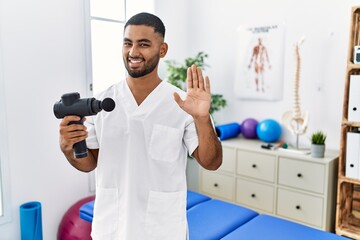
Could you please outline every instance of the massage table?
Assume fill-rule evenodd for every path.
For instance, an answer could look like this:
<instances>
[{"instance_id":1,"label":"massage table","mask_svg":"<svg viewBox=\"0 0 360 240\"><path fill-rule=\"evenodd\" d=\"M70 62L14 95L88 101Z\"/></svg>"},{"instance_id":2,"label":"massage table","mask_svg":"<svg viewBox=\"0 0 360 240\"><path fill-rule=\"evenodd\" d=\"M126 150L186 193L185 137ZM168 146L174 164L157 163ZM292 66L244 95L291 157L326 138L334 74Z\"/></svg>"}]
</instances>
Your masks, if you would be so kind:
<instances>
[{"instance_id":1,"label":"massage table","mask_svg":"<svg viewBox=\"0 0 360 240\"><path fill-rule=\"evenodd\" d=\"M348 240L348 238L314 228L298 223L273 216L258 213L251 209L233 203L211 198L209 196L191 191L187 191L187 216L190 240L266 240ZM90 201L80 207L80 218L92 223L93 213L94 201Z\"/></svg>"}]
</instances>

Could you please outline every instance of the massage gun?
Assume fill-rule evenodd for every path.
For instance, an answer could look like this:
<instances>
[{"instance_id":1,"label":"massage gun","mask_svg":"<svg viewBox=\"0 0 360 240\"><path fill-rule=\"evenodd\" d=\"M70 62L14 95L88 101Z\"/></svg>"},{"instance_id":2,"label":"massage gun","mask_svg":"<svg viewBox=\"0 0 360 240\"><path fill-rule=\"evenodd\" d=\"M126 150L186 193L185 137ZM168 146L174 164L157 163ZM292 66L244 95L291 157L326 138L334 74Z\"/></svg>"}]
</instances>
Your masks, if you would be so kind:
<instances>
[{"instance_id":1,"label":"massage gun","mask_svg":"<svg viewBox=\"0 0 360 240\"><path fill-rule=\"evenodd\" d=\"M102 110L109 112L115 108L115 104L114 100L110 98L106 98L102 101L97 100L94 98L88 98L80 99L80 94L76 92L71 93L66 93L61 96L61 100L55 103L53 109L56 118L60 119L66 116L75 115L81 118L79 121L73 121L68 124L83 124L82 119L83 117L88 116L95 115ZM85 140L74 144L74 154L76 158L81 158L86 157L88 152L87 146Z\"/></svg>"}]
</instances>

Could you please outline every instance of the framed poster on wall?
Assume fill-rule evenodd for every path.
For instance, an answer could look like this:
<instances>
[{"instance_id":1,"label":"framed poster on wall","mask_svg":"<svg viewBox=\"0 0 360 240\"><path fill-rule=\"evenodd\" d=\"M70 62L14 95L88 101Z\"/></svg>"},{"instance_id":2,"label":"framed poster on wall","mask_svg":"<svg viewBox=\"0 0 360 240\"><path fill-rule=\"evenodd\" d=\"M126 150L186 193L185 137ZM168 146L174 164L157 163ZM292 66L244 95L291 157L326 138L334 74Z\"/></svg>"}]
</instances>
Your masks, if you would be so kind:
<instances>
[{"instance_id":1,"label":"framed poster on wall","mask_svg":"<svg viewBox=\"0 0 360 240\"><path fill-rule=\"evenodd\" d=\"M281 24L250 26L241 25L237 30L237 42L235 84L234 88L236 97L240 99L261 100L281 100L282 98L283 87L284 41L284 26Z\"/></svg>"}]
</instances>

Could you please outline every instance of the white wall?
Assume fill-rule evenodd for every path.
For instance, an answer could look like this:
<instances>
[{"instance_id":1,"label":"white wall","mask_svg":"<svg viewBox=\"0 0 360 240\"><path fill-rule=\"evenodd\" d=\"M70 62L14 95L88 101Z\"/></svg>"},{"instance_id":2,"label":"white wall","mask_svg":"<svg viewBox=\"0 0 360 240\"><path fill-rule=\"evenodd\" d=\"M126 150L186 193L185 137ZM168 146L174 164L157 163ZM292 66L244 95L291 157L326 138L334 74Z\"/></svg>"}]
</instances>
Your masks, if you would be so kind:
<instances>
[{"instance_id":1,"label":"white wall","mask_svg":"<svg viewBox=\"0 0 360 240\"><path fill-rule=\"evenodd\" d=\"M189 0L176 1L154 0L154 13L161 18L165 25L166 30L165 37L165 41L168 43L169 47L167 54L164 59L161 60L159 69L159 73L162 79L166 79L166 66L163 60L177 60L182 61L189 56L188 44L191 37L189 34L188 28L191 23L191 18L189 11Z\"/></svg>"},{"instance_id":2,"label":"white wall","mask_svg":"<svg viewBox=\"0 0 360 240\"><path fill-rule=\"evenodd\" d=\"M43 232L44 239L56 239L57 228L65 211L78 200L89 195L88 176L73 169L63 156L58 146L58 130L59 120L53 116L53 104L60 99L61 95L66 92L77 91L83 94L85 90L84 18L83 0L64 0L58 1L36 0L32 1L22 0L1 0L0 19L2 27L3 61L3 71L5 83L6 119L7 123L11 189L11 203L12 221L0 226L0 240L7 240L20 239L19 207L22 203L30 201L38 201L42 202Z\"/></svg>"},{"instance_id":3,"label":"white wall","mask_svg":"<svg viewBox=\"0 0 360 240\"><path fill-rule=\"evenodd\" d=\"M221 1L207 0L187 1L186 11L181 11L166 0L158 0L157 4L156 13L164 17L165 23L175 36L169 37L171 53L167 58L183 61L185 57L192 56L199 51L204 51L209 54L208 63L211 67L207 71L211 81L213 93L222 93L228 101L228 107L213 116L218 124L228 123L233 121L241 123L246 117L254 117L260 121L266 118L273 118L280 121L283 113L292 108L292 96L295 64L293 60L293 46L304 34L307 38L301 48L302 54L302 67L300 85L300 94L302 108L308 111L310 116L309 126L306 135L300 137L300 143L307 146L310 133L315 130L323 130L328 134L327 147L339 149L342 106L346 68L351 6L360 5L360 1L348 0L320 0L316 1L310 0L299 1L277 0L268 1L264 0L225 0ZM235 53L237 44L236 39L236 30L240 24L267 24L270 23L284 23L286 27L283 100L279 101L260 101L240 100L235 97L233 90L235 77L236 59ZM283 138L290 143L295 143L295 138L285 128ZM180 24L184 21L187 25L184 32ZM185 42L176 41L176 39L183 40L185 36ZM182 29L177 32L177 25Z\"/></svg>"}]
</instances>

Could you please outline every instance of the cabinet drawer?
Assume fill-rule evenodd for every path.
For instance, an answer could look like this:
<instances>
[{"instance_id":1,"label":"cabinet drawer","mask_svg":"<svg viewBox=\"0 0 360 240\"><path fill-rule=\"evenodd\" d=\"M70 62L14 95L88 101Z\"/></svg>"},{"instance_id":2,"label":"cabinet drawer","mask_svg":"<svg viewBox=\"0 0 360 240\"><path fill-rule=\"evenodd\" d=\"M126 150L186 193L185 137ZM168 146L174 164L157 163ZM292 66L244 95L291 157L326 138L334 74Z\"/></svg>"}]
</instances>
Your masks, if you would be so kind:
<instances>
[{"instance_id":1,"label":"cabinet drawer","mask_svg":"<svg viewBox=\"0 0 360 240\"><path fill-rule=\"evenodd\" d=\"M275 156L249 152L243 151L238 151L237 156L237 173L241 175L271 182L274 182L275 170Z\"/></svg>"},{"instance_id":2,"label":"cabinet drawer","mask_svg":"<svg viewBox=\"0 0 360 240\"><path fill-rule=\"evenodd\" d=\"M323 199L321 198L299 193L283 189L278 189L277 215L299 221L321 228L322 227L323 205Z\"/></svg>"},{"instance_id":3,"label":"cabinet drawer","mask_svg":"<svg viewBox=\"0 0 360 240\"><path fill-rule=\"evenodd\" d=\"M236 154L236 149L233 148L223 147L223 160L222 164L218 170L224 171L232 173L235 173Z\"/></svg>"},{"instance_id":4,"label":"cabinet drawer","mask_svg":"<svg viewBox=\"0 0 360 240\"><path fill-rule=\"evenodd\" d=\"M274 187L249 181L241 179L237 179L236 196L236 201L239 203L271 213L273 213L274 193Z\"/></svg>"},{"instance_id":5,"label":"cabinet drawer","mask_svg":"<svg viewBox=\"0 0 360 240\"><path fill-rule=\"evenodd\" d=\"M325 175L325 167L324 165L311 162L306 162L292 159L284 158L279 158L279 184L280 184L306 190L311 191L318 193L324 193Z\"/></svg>"},{"instance_id":6,"label":"cabinet drawer","mask_svg":"<svg viewBox=\"0 0 360 240\"><path fill-rule=\"evenodd\" d=\"M201 180L202 186L202 191L211 195L217 196L217 197L232 201L233 201L234 195L235 181L233 177L226 176L215 172L213 172L202 170Z\"/></svg>"}]
</instances>

